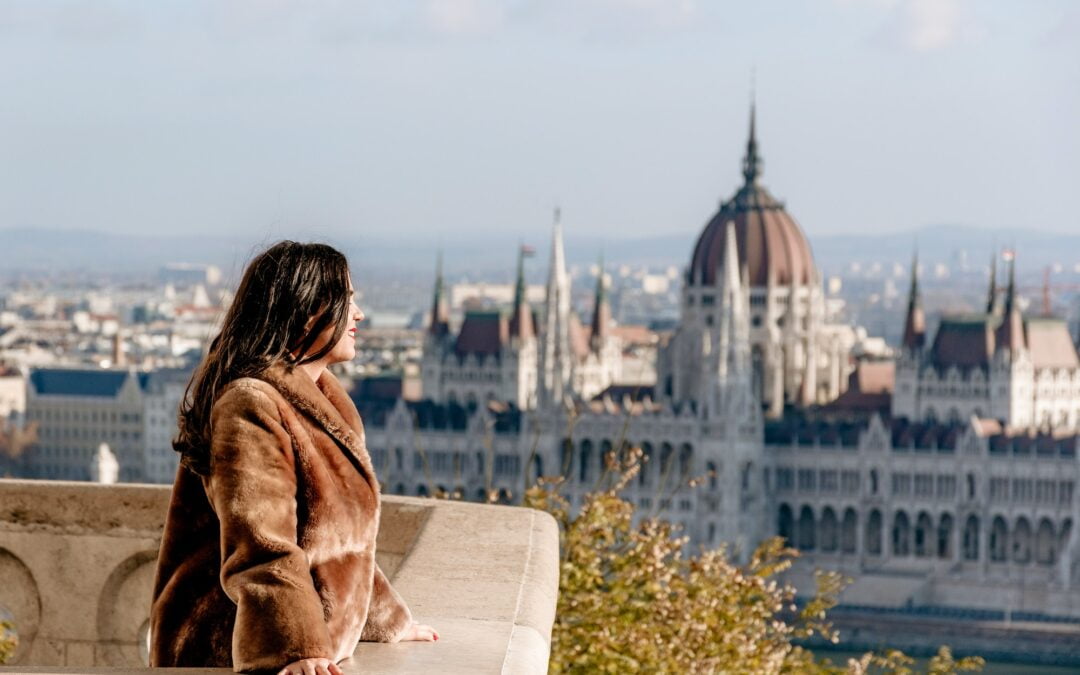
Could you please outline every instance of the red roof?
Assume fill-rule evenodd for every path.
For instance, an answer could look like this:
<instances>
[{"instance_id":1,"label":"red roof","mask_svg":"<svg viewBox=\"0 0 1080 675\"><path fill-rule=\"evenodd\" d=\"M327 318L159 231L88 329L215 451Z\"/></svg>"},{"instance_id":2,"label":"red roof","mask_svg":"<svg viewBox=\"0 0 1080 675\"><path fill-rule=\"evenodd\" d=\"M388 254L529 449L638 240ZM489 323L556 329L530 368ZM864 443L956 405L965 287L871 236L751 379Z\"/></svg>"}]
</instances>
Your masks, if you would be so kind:
<instances>
[{"instance_id":1,"label":"red roof","mask_svg":"<svg viewBox=\"0 0 1080 675\"><path fill-rule=\"evenodd\" d=\"M692 256L689 283L696 285L714 285L724 257L725 231L728 221L734 222L740 263L748 269L748 283L752 286L765 286L771 276L776 284L813 284L816 273L810 245L798 224L785 210L782 204L773 198L764 187L756 185L743 186L732 200L725 202L700 235Z\"/></svg>"},{"instance_id":2,"label":"red roof","mask_svg":"<svg viewBox=\"0 0 1080 675\"><path fill-rule=\"evenodd\" d=\"M994 332L990 315L978 315L967 317L943 317L934 340L931 356L933 365L942 368L953 366L961 368L981 367L988 364L994 352Z\"/></svg>"},{"instance_id":3,"label":"red roof","mask_svg":"<svg viewBox=\"0 0 1080 675\"><path fill-rule=\"evenodd\" d=\"M497 311L472 311L467 312L456 341L455 350L460 357L468 354L481 355L497 355L509 339L509 326L506 317Z\"/></svg>"}]
</instances>

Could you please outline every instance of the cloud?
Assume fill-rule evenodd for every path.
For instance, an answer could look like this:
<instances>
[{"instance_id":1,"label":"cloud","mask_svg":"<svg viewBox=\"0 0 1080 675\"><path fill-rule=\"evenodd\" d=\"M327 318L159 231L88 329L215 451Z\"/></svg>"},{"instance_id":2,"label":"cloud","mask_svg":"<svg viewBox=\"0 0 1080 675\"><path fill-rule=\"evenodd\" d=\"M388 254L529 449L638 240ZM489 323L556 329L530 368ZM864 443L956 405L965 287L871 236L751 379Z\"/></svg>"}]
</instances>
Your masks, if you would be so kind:
<instances>
[{"instance_id":1,"label":"cloud","mask_svg":"<svg viewBox=\"0 0 1080 675\"><path fill-rule=\"evenodd\" d=\"M439 34L456 35L466 35L489 34L495 32L502 27L505 21L504 3L493 0L428 0L423 15L428 28Z\"/></svg>"},{"instance_id":2,"label":"cloud","mask_svg":"<svg viewBox=\"0 0 1080 675\"><path fill-rule=\"evenodd\" d=\"M960 5L960 0L909 0L901 6L902 16L903 36L908 47L916 51L923 52L939 49L947 46L955 41L963 28L963 15Z\"/></svg>"}]
</instances>

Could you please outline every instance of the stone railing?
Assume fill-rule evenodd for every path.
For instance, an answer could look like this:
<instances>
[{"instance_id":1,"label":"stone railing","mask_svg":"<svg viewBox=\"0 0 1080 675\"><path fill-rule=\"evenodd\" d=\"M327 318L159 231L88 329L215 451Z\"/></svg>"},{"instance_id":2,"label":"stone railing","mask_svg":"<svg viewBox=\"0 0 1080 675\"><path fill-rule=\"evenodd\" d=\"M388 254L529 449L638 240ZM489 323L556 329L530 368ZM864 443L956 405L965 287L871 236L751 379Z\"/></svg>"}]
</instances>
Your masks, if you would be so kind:
<instances>
[{"instance_id":1,"label":"stone railing","mask_svg":"<svg viewBox=\"0 0 1080 675\"><path fill-rule=\"evenodd\" d=\"M145 668L149 608L156 557L171 488L166 486L122 485L0 479L0 607L13 616L20 642L14 657L0 672L32 669L36 673L84 672L115 673L157 672ZM441 634L438 643L361 644L344 670L359 673L546 673L558 583L558 527L549 515L530 509L386 496L378 539L378 561L419 620L435 626Z\"/></svg>"}]
</instances>

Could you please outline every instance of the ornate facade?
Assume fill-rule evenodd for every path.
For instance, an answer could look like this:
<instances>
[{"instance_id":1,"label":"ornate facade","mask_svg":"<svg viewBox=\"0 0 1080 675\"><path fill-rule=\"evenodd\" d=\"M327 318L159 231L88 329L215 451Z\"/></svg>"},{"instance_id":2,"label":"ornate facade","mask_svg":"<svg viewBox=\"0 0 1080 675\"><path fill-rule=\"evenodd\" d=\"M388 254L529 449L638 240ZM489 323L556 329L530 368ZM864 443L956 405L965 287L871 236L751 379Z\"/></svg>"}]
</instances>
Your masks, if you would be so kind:
<instances>
[{"instance_id":1,"label":"ornate facade","mask_svg":"<svg viewBox=\"0 0 1080 675\"><path fill-rule=\"evenodd\" d=\"M1035 430L1060 432L1080 429L1080 359L1065 321L1054 317L1021 317L1016 291L1014 266L1011 262L1004 302L999 302L995 276L992 266L989 297L984 313L943 317L932 343L927 345L916 264L913 269L902 348L896 369L896 384L892 408L893 418L960 421L973 417L996 420L1007 428L1018 431Z\"/></svg>"},{"instance_id":2,"label":"ornate facade","mask_svg":"<svg viewBox=\"0 0 1080 675\"><path fill-rule=\"evenodd\" d=\"M524 252L519 252L514 302L510 314L500 310L467 310L456 336L451 330L449 312L439 265L421 367L424 396L438 403L461 403L470 407L491 401L507 402L521 409L533 409L544 403L562 403L575 398L590 399L618 381L621 373L621 343L611 330L611 311L607 296L602 262L599 271L591 323L586 327L571 307L571 284L566 268L561 221L556 211L544 310L538 316L525 300Z\"/></svg>"},{"instance_id":3,"label":"ornate facade","mask_svg":"<svg viewBox=\"0 0 1080 675\"><path fill-rule=\"evenodd\" d=\"M743 164L744 183L732 198L724 202L697 239L683 282L680 326L658 359L659 394L674 401L698 401L704 383L697 362L707 353L724 312L715 292L719 278L728 272L723 269L729 224L734 226L738 265L736 271L749 294L749 331L753 366L763 405L771 418L780 416L786 405L802 406L830 401L842 394L853 367L849 357L858 335L852 326L828 323L820 275L814 263L809 243L798 224L760 182L764 162L759 155L752 109L749 138Z\"/></svg>"},{"instance_id":4,"label":"ornate facade","mask_svg":"<svg viewBox=\"0 0 1080 675\"><path fill-rule=\"evenodd\" d=\"M800 229L758 183L761 166L752 122L741 190L708 225L695 245L683 292L681 322L658 361L658 385L652 389L610 386L597 395L573 376L580 371L558 226L554 233L546 308L539 328L535 406L494 404L471 409L452 400L359 402L368 425L368 442L388 492L405 494L458 493L466 498L514 501L539 476L564 476L562 490L576 507L586 494L610 479L605 457L627 446L640 447L647 460L641 473L624 491L640 513L680 523L694 544L730 543L743 556L766 535L781 534L804 552L789 574L800 589L812 590L814 569L836 569L856 577L843 603L893 611L932 611L957 616L1055 621L1080 619L1080 545L1075 528L1080 516L1078 442L1077 353L1064 323L1055 319L1021 317L1012 269L1002 303L993 280L986 314L944 318L932 342L927 337L917 276L913 276L902 349L895 363L895 391L874 379L893 379L893 362L878 362L855 371L848 357L855 330L827 322L817 270ZM853 390L837 399L850 380Z\"/></svg>"}]
</instances>

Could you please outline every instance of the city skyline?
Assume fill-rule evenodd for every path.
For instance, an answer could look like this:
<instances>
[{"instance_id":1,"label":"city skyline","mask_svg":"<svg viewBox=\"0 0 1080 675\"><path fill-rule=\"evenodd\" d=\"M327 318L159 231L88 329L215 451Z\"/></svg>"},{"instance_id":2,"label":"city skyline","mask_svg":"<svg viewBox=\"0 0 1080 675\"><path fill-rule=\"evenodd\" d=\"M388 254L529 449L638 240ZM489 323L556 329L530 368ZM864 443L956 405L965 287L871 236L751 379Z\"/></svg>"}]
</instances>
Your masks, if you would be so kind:
<instances>
[{"instance_id":1,"label":"city skyline","mask_svg":"<svg viewBox=\"0 0 1080 675\"><path fill-rule=\"evenodd\" d=\"M285 236L402 235L420 239L492 234L523 224L542 234L552 205L561 204L580 230L601 238L696 231L735 189L748 121L754 72L764 179L812 238L877 229L894 233L942 223L1064 232L1075 226L1063 194L1080 178L1077 76L1080 12L1064 1L1023 7L1001 2L847 1L723 8L692 2L473 2L299 5L295 3L170 4L6 3L0 8L0 81L9 93L0 105L8 161L0 163L0 227L194 235Z\"/></svg>"}]
</instances>

